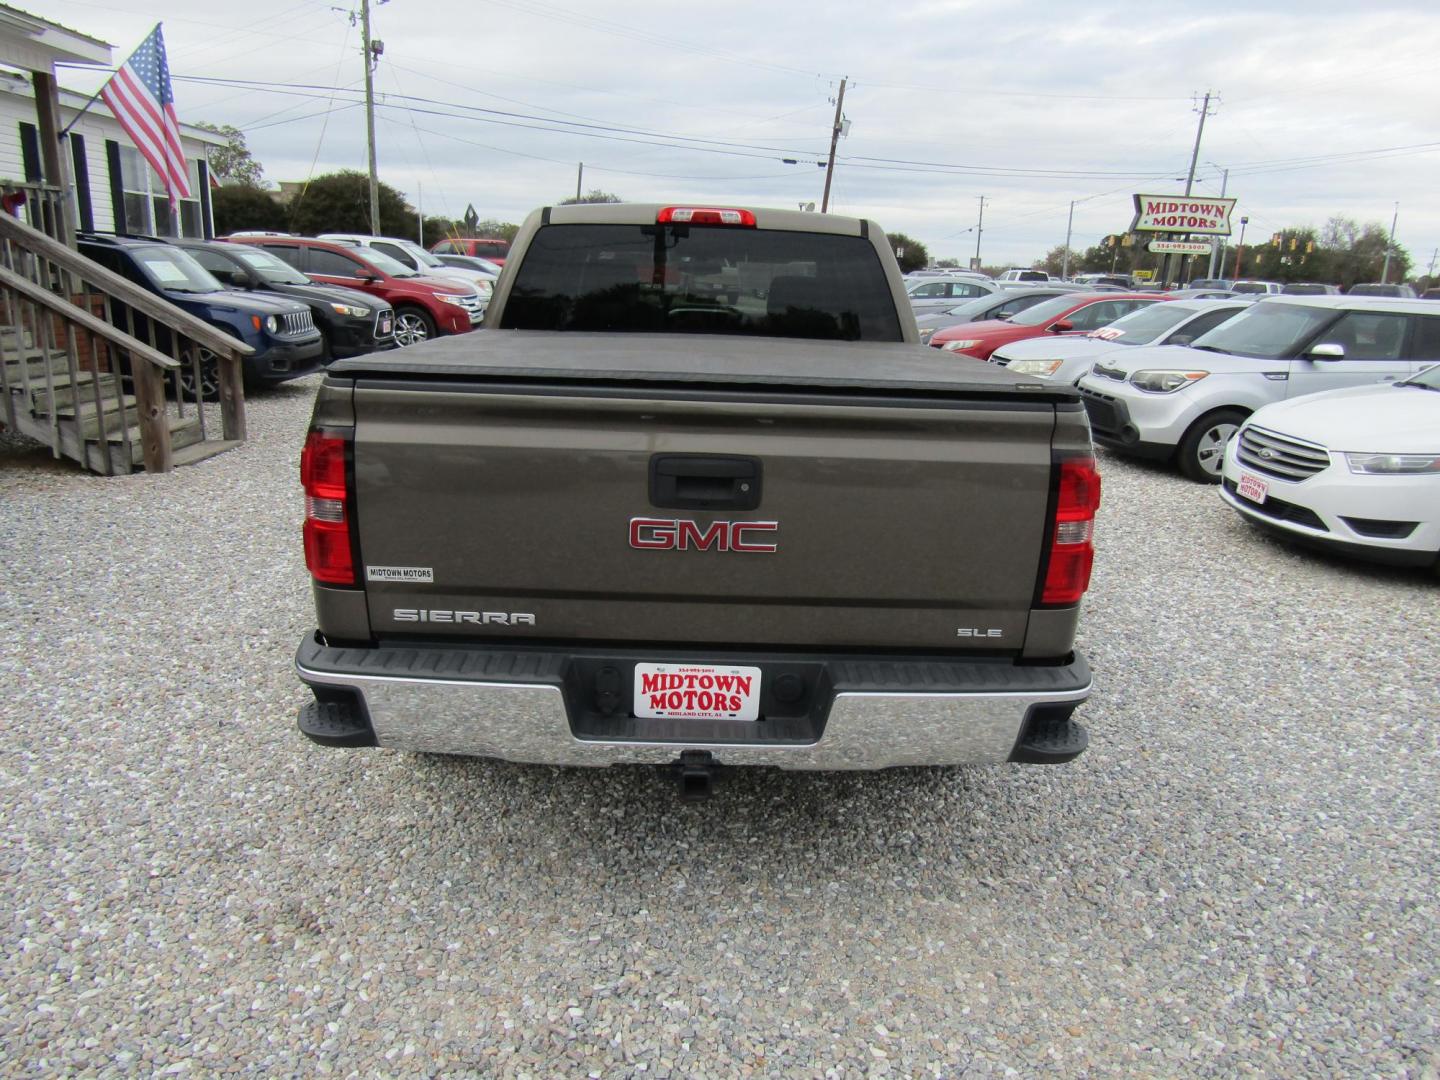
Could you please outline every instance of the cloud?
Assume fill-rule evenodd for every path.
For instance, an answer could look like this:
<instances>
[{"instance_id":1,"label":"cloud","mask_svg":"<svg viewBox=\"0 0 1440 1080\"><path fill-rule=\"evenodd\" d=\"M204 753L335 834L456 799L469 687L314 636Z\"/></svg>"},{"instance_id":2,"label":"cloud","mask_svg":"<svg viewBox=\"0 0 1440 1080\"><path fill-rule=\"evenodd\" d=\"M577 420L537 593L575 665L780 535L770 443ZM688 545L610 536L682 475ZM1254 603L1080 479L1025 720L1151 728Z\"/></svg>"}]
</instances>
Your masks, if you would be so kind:
<instances>
[{"instance_id":1,"label":"cloud","mask_svg":"<svg viewBox=\"0 0 1440 1080\"><path fill-rule=\"evenodd\" d=\"M423 187L426 210L458 215L471 202L485 216L517 221L533 206L573 194L578 163L585 161L585 182L633 199L712 199L785 206L820 198L824 175L810 163L825 155L838 79L849 76L844 110L852 123L833 182L834 210L867 216L927 243L934 255L972 255L978 196L986 195L985 260L1026 263L1063 240L1069 203L1076 199L1074 243L1082 247L1128 223L1131 191L1182 189L1198 119L1192 95L1212 88L1220 99L1206 126L1196 190L1217 194L1225 167L1242 212L1267 229L1323 221L1335 213L1387 223L1396 200L1402 205L1398 238L1421 264L1440 243L1440 205L1433 200L1435 152L1303 163L1295 159L1433 142L1440 88L1429 72L1440 49L1440 23L1424 4L1322 2L1271 7L1219 0L1199 10L1133 3L1088 7L1057 3L835 3L819 7L735 1L722 9L643 2L583 7L575 0L397 0L374 9L375 34L386 42L378 73L381 176L413 197ZM179 74L319 85L359 85L358 33L324 0L256 0L243 6L196 0L165 22L172 69ZM251 146L271 179L303 179L312 169L364 168L363 112L353 107L322 120L327 101L190 82L176 84L181 116L252 127ZM122 58L159 17L53 0L51 17L114 42ZM406 112L401 94L432 99L428 114ZM562 131L536 117L590 125ZM85 75L74 71L65 82L84 90Z\"/></svg>"}]
</instances>

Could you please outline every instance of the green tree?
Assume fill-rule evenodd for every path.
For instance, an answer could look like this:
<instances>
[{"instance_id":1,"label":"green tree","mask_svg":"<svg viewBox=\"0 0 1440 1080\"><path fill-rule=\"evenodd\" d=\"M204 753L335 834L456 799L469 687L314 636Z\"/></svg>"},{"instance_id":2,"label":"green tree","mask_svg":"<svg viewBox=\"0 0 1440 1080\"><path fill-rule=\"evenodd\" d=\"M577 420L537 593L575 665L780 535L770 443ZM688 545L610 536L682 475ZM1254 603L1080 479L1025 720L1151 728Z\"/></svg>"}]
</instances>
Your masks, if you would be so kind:
<instances>
[{"instance_id":1,"label":"green tree","mask_svg":"<svg viewBox=\"0 0 1440 1080\"><path fill-rule=\"evenodd\" d=\"M424 218L423 227L423 236L417 238L418 242L428 249L442 239L448 236L457 235L457 223L450 218L438 216L433 216Z\"/></svg>"},{"instance_id":2,"label":"green tree","mask_svg":"<svg viewBox=\"0 0 1440 1080\"><path fill-rule=\"evenodd\" d=\"M895 253L903 274L929 266L929 254L925 245L903 233L892 232L887 234L891 248Z\"/></svg>"},{"instance_id":3,"label":"green tree","mask_svg":"<svg viewBox=\"0 0 1440 1080\"><path fill-rule=\"evenodd\" d=\"M195 126L222 136L228 141L223 147L211 147L207 154L209 169L218 180L259 187L263 184L263 168L253 157L247 146L245 134L233 125L217 125L202 121Z\"/></svg>"},{"instance_id":4,"label":"green tree","mask_svg":"<svg viewBox=\"0 0 1440 1080\"><path fill-rule=\"evenodd\" d=\"M303 234L316 234L324 232L370 233L368 176L358 171L346 170L313 178L291 204L289 222L291 230ZM379 186L380 235L414 238L418 232L415 214L406 203L403 193L382 182Z\"/></svg>"},{"instance_id":5,"label":"green tree","mask_svg":"<svg viewBox=\"0 0 1440 1080\"><path fill-rule=\"evenodd\" d=\"M512 243L520 225L514 223L503 223L493 219L487 219L478 222L473 232L465 232L461 235L471 235L481 238L498 238Z\"/></svg>"},{"instance_id":6,"label":"green tree","mask_svg":"<svg viewBox=\"0 0 1440 1080\"><path fill-rule=\"evenodd\" d=\"M1062 244L1054 247L1048 252L1037 268L1045 270L1053 277L1059 277L1067 265L1067 248ZM1069 249L1068 256L1068 269L1071 274L1079 271L1080 254L1073 249Z\"/></svg>"},{"instance_id":7,"label":"green tree","mask_svg":"<svg viewBox=\"0 0 1440 1080\"><path fill-rule=\"evenodd\" d=\"M592 189L579 198L571 197L562 200L560 205L588 204L598 204L619 203L623 201L621 197L598 189Z\"/></svg>"},{"instance_id":8,"label":"green tree","mask_svg":"<svg viewBox=\"0 0 1440 1080\"><path fill-rule=\"evenodd\" d=\"M270 193L258 187L242 184L230 184L211 191L211 201L217 235L224 235L242 230L262 230L285 231L289 226L289 213Z\"/></svg>"}]
</instances>

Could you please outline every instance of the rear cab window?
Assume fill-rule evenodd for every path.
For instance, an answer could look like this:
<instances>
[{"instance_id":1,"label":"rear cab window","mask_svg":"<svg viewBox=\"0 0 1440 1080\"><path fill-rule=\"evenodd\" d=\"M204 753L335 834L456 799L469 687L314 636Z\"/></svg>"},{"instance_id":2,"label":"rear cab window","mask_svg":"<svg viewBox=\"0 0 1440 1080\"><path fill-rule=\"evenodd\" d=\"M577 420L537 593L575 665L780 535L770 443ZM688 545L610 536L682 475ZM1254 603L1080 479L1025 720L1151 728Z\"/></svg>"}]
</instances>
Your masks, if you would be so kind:
<instances>
[{"instance_id":1,"label":"rear cab window","mask_svg":"<svg viewBox=\"0 0 1440 1080\"><path fill-rule=\"evenodd\" d=\"M501 329L722 334L897 342L904 338L885 271L870 241L860 236L672 224L549 224L536 232L521 262L501 320Z\"/></svg>"}]
</instances>

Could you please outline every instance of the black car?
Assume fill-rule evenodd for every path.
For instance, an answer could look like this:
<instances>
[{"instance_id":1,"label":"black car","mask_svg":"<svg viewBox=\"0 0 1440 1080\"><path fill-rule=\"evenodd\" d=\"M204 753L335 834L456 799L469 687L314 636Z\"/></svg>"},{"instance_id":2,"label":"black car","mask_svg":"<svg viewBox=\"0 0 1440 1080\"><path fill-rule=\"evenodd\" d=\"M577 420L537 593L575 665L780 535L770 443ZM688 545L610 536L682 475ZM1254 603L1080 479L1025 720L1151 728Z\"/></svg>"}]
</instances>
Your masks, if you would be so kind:
<instances>
[{"instance_id":1,"label":"black car","mask_svg":"<svg viewBox=\"0 0 1440 1080\"><path fill-rule=\"evenodd\" d=\"M205 269L230 288L281 294L308 305L325 341L325 362L394 347L394 311L389 305L366 293L338 286L317 283L273 254L255 246L213 241L183 240L176 243L196 259Z\"/></svg>"},{"instance_id":2,"label":"black car","mask_svg":"<svg viewBox=\"0 0 1440 1080\"><path fill-rule=\"evenodd\" d=\"M227 288L177 244L167 239L81 232L77 237L78 252L194 316L235 336L254 351L242 361L246 386L279 383L317 370L324 343L307 306L282 295L260 296ZM170 347L163 327L150 327L148 317L117 302L110 313L117 327L140 338L154 331L157 345L163 352ZM208 401L219 397L218 361L202 346L199 359L200 391ZM185 363L178 372L182 392L193 397L196 392L194 368Z\"/></svg>"}]
</instances>

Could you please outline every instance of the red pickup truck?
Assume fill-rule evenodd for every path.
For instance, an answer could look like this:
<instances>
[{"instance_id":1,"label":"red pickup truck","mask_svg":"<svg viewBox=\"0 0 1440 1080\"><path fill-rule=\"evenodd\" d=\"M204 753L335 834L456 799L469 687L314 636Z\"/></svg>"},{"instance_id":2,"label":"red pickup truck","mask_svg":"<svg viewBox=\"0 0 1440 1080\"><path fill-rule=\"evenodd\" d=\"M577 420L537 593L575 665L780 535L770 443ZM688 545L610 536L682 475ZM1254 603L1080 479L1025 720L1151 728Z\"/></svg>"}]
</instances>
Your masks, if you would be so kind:
<instances>
[{"instance_id":1,"label":"red pickup truck","mask_svg":"<svg viewBox=\"0 0 1440 1080\"><path fill-rule=\"evenodd\" d=\"M395 311L395 342L403 347L441 335L465 333L479 325L485 308L478 291L459 281L418 275L414 270L377 251L308 237L259 235L237 235L226 239L261 247L317 281L359 290L384 299Z\"/></svg>"}]
</instances>

